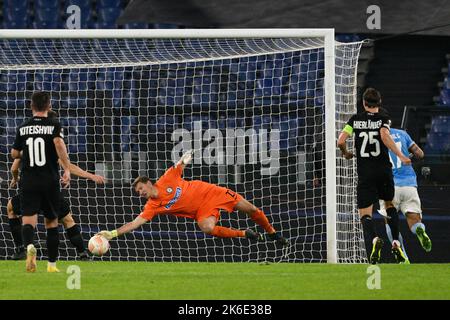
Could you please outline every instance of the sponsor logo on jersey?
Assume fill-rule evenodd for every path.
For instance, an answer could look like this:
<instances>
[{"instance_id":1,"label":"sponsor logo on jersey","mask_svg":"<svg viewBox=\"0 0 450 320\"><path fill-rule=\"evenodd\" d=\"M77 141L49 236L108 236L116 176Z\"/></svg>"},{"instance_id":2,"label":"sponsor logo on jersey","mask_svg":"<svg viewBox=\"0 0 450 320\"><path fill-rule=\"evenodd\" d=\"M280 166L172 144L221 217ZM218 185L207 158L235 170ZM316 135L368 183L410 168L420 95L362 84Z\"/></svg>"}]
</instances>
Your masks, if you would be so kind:
<instances>
[{"instance_id":1,"label":"sponsor logo on jersey","mask_svg":"<svg viewBox=\"0 0 450 320\"><path fill-rule=\"evenodd\" d=\"M169 210L171 206L173 206L179 199L181 195L182 190L181 187L177 187L175 193L174 197L169 201L165 207L165 209Z\"/></svg>"}]
</instances>

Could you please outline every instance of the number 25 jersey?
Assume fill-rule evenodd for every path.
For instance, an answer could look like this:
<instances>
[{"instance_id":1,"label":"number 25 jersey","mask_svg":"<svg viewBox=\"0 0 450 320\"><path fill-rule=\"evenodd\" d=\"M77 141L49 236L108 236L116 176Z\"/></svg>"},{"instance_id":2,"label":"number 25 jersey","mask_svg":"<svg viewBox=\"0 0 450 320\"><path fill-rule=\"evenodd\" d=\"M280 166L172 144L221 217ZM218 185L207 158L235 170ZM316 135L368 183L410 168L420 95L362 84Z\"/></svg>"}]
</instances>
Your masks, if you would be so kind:
<instances>
[{"instance_id":1,"label":"number 25 jersey","mask_svg":"<svg viewBox=\"0 0 450 320\"><path fill-rule=\"evenodd\" d=\"M350 118L343 131L351 135L355 133L355 151L357 158L357 168L358 174L366 172L368 170L380 168L391 168L391 163L389 157L388 149L384 144L381 138L380 128L384 127L390 130L391 121L387 115L383 113L371 113L365 111L354 115Z\"/></svg>"}]
</instances>

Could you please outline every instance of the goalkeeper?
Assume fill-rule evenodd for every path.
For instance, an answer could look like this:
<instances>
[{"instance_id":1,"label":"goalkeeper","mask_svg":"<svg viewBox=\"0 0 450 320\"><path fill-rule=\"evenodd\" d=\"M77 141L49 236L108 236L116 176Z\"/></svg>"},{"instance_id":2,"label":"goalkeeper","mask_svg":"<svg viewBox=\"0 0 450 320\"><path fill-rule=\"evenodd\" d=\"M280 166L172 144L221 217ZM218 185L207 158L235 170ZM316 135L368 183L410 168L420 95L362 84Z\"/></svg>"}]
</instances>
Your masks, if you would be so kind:
<instances>
[{"instance_id":1,"label":"goalkeeper","mask_svg":"<svg viewBox=\"0 0 450 320\"><path fill-rule=\"evenodd\" d=\"M134 230L152 219L155 215L171 214L176 216L194 219L203 232L216 237L227 238L243 237L257 241L263 241L264 237L259 233L250 229L244 230L237 230L216 225L220 218L220 208L229 212L237 210L246 214L267 232L267 239L273 241L282 246L288 246L288 241L275 230L262 210L257 208L235 192L229 189L212 184L197 180L189 181L182 179L183 168L192 161L192 150L183 155L179 161L165 172L155 184L151 184L148 177L137 177L132 185L136 192L147 200L143 210L135 220L124 225L116 230L98 232L109 240L116 237Z\"/></svg>"}]
</instances>

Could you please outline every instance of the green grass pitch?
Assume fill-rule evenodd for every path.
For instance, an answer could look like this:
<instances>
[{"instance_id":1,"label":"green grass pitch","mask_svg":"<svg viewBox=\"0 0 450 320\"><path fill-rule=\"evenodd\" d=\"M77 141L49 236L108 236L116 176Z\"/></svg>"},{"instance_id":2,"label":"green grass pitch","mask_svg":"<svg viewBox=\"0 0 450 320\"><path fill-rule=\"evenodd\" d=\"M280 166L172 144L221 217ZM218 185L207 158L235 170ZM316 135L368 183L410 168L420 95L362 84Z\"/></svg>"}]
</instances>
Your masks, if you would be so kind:
<instances>
[{"instance_id":1,"label":"green grass pitch","mask_svg":"<svg viewBox=\"0 0 450 320\"><path fill-rule=\"evenodd\" d=\"M265 264L251 263L156 263L134 262L94 262L64 261L58 262L60 274L47 274L45 261L39 261L36 273L26 274L24 261L0 261L0 299L120 299L217 300L232 299L236 300L284 299L288 300L319 299L450 299L450 264L417 264L405 265L383 264L379 265L381 273L381 289L367 289L367 282L369 275L367 271L368 265L343 265L284 263ZM69 274L65 272L70 265L79 265L81 272L80 283L82 288L70 290L66 287Z\"/></svg>"}]
</instances>

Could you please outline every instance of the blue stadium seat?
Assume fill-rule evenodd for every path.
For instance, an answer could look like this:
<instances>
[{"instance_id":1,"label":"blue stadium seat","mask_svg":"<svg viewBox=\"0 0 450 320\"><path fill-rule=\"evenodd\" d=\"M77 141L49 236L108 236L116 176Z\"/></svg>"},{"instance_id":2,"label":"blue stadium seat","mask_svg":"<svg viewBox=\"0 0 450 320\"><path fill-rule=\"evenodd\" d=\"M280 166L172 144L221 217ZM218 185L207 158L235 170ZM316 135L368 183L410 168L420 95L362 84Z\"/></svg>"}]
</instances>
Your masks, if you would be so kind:
<instances>
[{"instance_id":1,"label":"blue stadium seat","mask_svg":"<svg viewBox=\"0 0 450 320\"><path fill-rule=\"evenodd\" d=\"M13 5L5 6L4 4L4 11L3 15L5 19L10 21L27 18L28 14L28 5L20 5L19 1Z\"/></svg>"},{"instance_id":2,"label":"blue stadium seat","mask_svg":"<svg viewBox=\"0 0 450 320\"><path fill-rule=\"evenodd\" d=\"M51 8L54 10L58 9L60 4L60 1L58 0L34 0L34 5L35 9L40 8Z\"/></svg>"},{"instance_id":3,"label":"blue stadium seat","mask_svg":"<svg viewBox=\"0 0 450 320\"><path fill-rule=\"evenodd\" d=\"M446 105L450 105L450 89L447 89L443 88L440 94L441 104Z\"/></svg>"},{"instance_id":4,"label":"blue stadium seat","mask_svg":"<svg viewBox=\"0 0 450 320\"><path fill-rule=\"evenodd\" d=\"M427 153L434 154L449 153L450 151L450 133L435 133L431 131L428 135L427 138L427 142L425 148L425 152Z\"/></svg>"},{"instance_id":5,"label":"blue stadium seat","mask_svg":"<svg viewBox=\"0 0 450 320\"><path fill-rule=\"evenodd\" d=\"M96 0L97 8L112 7L118 7L116 8L122 7L121 0Z\"/></svg>"},{"instance_id":6,"label":"blue stadium seat","mask_svg":"<svg viewBox=\"0 0 450 320\"><path fill-rule=\"evenodd\" d=\"M97 10L98 20L100 22L116 22L121 13L121 9L119 8L109 7L107 8L101 8Z\"/></svg>"},{"instance_id":7,"label":"blue stadium seat","mask_svg":"<svg viewBox=\"0 0 450 320\"><path fill-rule=\"evenodd\" d=\"M432 120L431 131L435 133L450 133L450 116L436 116L432 118Z\"/></svg>"},{"instance_id":8,"label":"blue stadium seat","mask_svg":"<svg viewBox=\"0 0 450 320\"><path fill-rule=\"evenodd\" d=\"M107 22L90 22L89 24L89 28L94 29L114 29L118 28L118 26L115 22L109 21L105 21Z\"/></svg>"},{"instance_id":9,"label":"blue stadium seat","mask_svg":"<svg viewBox=\"0 0 450 320\"><path fill-rule=\"evenodd\" d=\"M55 12L55 8L41 7L43 8L39 8L35 9L35 20L40 21L49 21L47 22L59 21L59 16L58 12Z\"/></svg>"},{"instance_id":10,"label":"blue stadium seat","mask_svg":"<svg viewBox=\"0 0 450 320\"><path fill-rule=\"evenodd\" d=\"M27 29L28 27L28 20L26 17L25 20L16 20L12 21L6 20L3 21L3 28L6 29Z\"/></svg>"},{"instance_id":11,"label":"blue stadium seat","mask_svg":"<svg viewBox=\"0 0 450 320\"><path fill-rule=\"evenodd\" d=\"M71 5L76 5L80 7L81 8L91 7L92 0L65 0L65 8L66 8Z\"/></svg>"},{"instance_id":12,"label":"blue stadium seat","mask_svg":"<svg viewBox=\"0 0 450 320\"><path fill-rule=\"evenodd\" d=\"M38 29L58 29L63 27L63 25L61 21L57 20L55 21L34 21L32 24L33 28Z\"/></svg>"},{"instance_id":13,"label":"blue stadium seat","mask_svg":"<svg viewBox=\"0 0 450 320\"><path fill-rule=\"evenodd\" d=\"M127 23L123 25L124 29L148 29L149 26L148 23L142 22L136 22L132 23Z\"/></svg>"}]
</instances>

